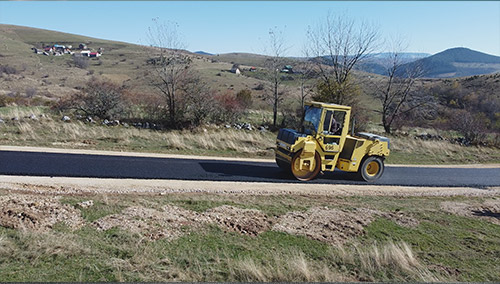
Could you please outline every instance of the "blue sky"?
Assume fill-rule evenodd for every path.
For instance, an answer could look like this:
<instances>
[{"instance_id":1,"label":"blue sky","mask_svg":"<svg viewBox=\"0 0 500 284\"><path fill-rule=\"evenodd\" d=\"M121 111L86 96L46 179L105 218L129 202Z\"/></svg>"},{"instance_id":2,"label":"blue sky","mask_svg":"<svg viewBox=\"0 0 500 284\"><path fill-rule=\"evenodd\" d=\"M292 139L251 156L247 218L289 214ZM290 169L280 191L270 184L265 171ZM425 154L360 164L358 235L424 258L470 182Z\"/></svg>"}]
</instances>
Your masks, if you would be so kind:
<instances>
[{"instance_id":1,"label":"blue sky","mask_svg":"<svg viewBox=\"0 0 500 284\"><path fill-rule=\"evenodd\" d=\"M213 53L242 52L263 53L269 29L276 26L284 31L284 37L289 47L288 56L301 56L301 49L306 39L307 26L313 26L326 17L327 13L343 13L353 18L370 22L377 26L383 37L403 36L409 43L408 52L436 53L452 47L465 47L495 55L500 56L500 1L488 2L445 1L439 2L356 1L352 2L334 1L275 1L271 2L251 1L189 1L185 2L167 1L136 2L132 1L112 1L108 2L90 1L36 2L0 1L0 23L26 26L54 30L100 38L148 45L146 34L148 27L152 25L152 19L158 17L162 20L177 22L188 50L195 51L201 50Z\"/></svg>"}]
</instances>

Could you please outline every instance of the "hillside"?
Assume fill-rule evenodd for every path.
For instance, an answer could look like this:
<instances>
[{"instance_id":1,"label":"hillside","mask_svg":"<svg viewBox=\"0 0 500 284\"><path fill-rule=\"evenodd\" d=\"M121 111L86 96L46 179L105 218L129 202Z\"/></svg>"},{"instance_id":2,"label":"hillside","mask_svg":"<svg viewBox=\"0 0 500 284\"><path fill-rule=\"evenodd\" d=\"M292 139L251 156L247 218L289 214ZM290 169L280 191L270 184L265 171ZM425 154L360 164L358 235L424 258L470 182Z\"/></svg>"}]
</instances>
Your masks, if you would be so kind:
<instances>
[{"instance_id":1,"label":"hillside","mask_svg":"<svg viewBox=\"0 0 500 284\"><path fill-rule=\"evenodd\" d=\"M120 84L125 84L131 87L143 85L144 77L139 70L146 64L147 52L145 47L121 42L111 41L52 31L25 27L6 25L0 25L0 49L1 65L12 68L11 74L2 74L2 83L0 89L0 94L6 94L13 93L21 95L29 88L36 89L37 94L47 97L59 97L73 93L94 76L101 76ZM86 68L77 68L73 62L72 56L68 54L61 56L49 56L34 53L32 49L57 44L78 47L80 43L84 43L92 50L103 49L103 56L98 58L92 58Z\"/></svg>"},{"instance_id":2,"label":"hillside","mask_svg":"<svg viewBox=\"0 0 500 284\"><path fill-rule=\"evenodd\" d=\"M465 48L452 48L428 57L404 65L403 69L413 68L417 65L420 65L424 71L424 77L431 78L448 78L469 76L495 73L500 71L500 57L487 54Z\"/></svg>"},{"instance_id":3,"label":"hillside","mask_svg":"<svg viewBox=\"0 0 500 284\"><path fill-rule=\"evenodd\" d=\"M151 51L149 47L114 41L93 38L77 35L27 27L0 24L0 95L19 96L23 97L29 93L45 98L53 99L75 93L94 77L102 77L124 86L131 91L137 93L147 93L156 91L150 86L149 67L147 61L151 55ZM246 56L223 56L217 57L204 54L189 53L192 58L194 67L200 72L200 76L206 81L218 92L236 92L243 89L251 89L263 83L258 79L241 76L228 72L231 68L233 59L236 63L252 65L252 60L245 60ZM87 68L78 68L74 63L73 57L68 54L60 56L49 56L34 53L32 48L41 48L55 44L73 47L73 51L80 52L77 48L81 43L86 44L91 51L103 50L101 58L90 58ZM253 91L256 96L260 95L261 91ZM260 59L264 56L256 56Z\"/></svg>"}]
</instances>

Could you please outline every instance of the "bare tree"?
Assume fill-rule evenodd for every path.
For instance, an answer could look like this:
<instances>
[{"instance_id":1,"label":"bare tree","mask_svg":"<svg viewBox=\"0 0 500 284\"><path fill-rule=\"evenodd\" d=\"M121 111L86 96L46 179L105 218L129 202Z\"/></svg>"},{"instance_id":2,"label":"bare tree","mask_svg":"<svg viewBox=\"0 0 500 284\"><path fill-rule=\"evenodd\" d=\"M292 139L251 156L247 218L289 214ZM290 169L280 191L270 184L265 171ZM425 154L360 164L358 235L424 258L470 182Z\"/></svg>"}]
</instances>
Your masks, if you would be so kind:
<instances>
[{"instance_id":1,"label":"bare tree","mask_svg":"<svg viewBox=\"0 0 500 284\"><path fill-rule=\"evenodd\" d=\"M180 37L177 24L169 22L165 23L160 23L158 19L153 19L153 26L148 29L148 35L151 46L151 55L148 62L153 65L154 79L153 84L159 90L166 100L167 108L167 113L170 125L173 127L178 127L180 122L183 108L181 99L182 87L184 83L192 79L191 59L183 50L185 46Z\"/></svg>"},{"instance_id":2,"label":"bare tree","mask_svg":"<svg viewBox=\"0 0 500 284\"><path fill-rule=\"evenodd\" d=\"M381 84L375 88L375 94L382 104L382 110L380 112L382 116L382 123L386 133L391 133L391 127L393 123L399 116L404 114L424 105L427 100L422 100L422 96L416 96L413 91L416 80L424 74L420 64L414 64L410 67L403 66L404 62L401 56L401 52L404 48L401 40L395 40L392 44L392 51L390 52L385 65L386 71L386 76Z\"/></svg>"},{"instance_id":3,"label":"bare tree","mask_svg":"<svg viewBox=\"0 0 500 284\"><path fill-rule=\"evenodd\" d=\"M351 73L354 67L376 48L378 37L378 32L374 26L365 22L359 23L354 20L344 15L336 15L328 14L324 21L320 23L314 28L309 28L308 32L309 48L309 54L314 57L319 71L324 91L328 97L327 100L334 103L345 104L350 94L353 82Z\"/></svg>"},{"instance_id":4,"label":"bare tree","mask_svg":"<svg viewBox=\"0 0 500 284\"><path fill-rule=\"evenodd\" d=\"M273 126L277 126L277 117L279 104L282 100L283 94L286 93L282 90L280 88L282 81L282 76L280 72L285 62L284 58L287 48L285 45L285 41L283 36L283 32L276 27L269 30L269 39L267 47L268 51L266 52L270 57L266 61L266 66L269 71L268 80L271 85L271 94L269 97L271 102L273 106Z\"/></svg>"},{"instance_id":5,"label":"bare tree","mask_svg":"<svg viewBox=\"0 0 500 284\"><path fill-rule=\"evenodd\" d=\"M303 51L304 57L304 61L298 64L297 69L299 74L298 79L300 86L300 93L299 97L301 109L304 109L305 102L307 98L311 96L313 88L309 83L316 73L314 66L315 67L313 60L311 60L309 52L307 48L304 48ZM302 112L301 121L302 123L304 113Z\"/></svg>"}]
</instances>

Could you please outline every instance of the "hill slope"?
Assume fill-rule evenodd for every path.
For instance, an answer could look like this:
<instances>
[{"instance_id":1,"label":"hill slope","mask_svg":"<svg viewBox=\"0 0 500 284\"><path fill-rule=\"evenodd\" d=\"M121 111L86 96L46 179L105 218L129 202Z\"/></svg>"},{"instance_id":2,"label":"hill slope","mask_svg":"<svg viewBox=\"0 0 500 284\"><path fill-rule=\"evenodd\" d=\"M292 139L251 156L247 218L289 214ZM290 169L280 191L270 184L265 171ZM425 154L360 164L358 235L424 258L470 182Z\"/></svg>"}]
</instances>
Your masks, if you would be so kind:
<instances>
[{"instance_id":1,"label":"hill slope","mask_svg":"<svg viewBox=\"0 0 500 284\"><path fill-rule=\"evenodd\" d=\"M35 88L38 94L48 97L60 97L74 92L94 76L101 76L120 84L139 85L145 81L138 70L146 64L147 54L146 47L120 42L99 39L47 30L26 27L7 25L0 25L0 58L2 58L0 65L7 66L13 70L9 76L2 74L2 83L0 89L0 94L6 94L13 93L21 95L25 92L26 88ZM103 57L90 59L86 68L79 68L75 66L72 56L68 54L61 56L49 56L34 53L30 48L34 47L39 48L56 44L67 45L72 45L74 52L80 43L84 43L92 50L103 49Z\"/></svg>"},{"instance_id":2,"label":"hill slope","mask_svg":"<svg viewBox=\"0 0 500 284\"><path fill-rule=\"evenodd\" d=\"M0 95L19 96L24 96L29 93L46 98L53 98L62 97L76 92L95 76L107 79L124 86L135 93L145 93L157 91L150 84L151 79L148 75L149 68L147 61L151 55L151 51L149 47L122 42L112 41L53 31L27 27L0 24ZM219 57L202 54L189 53L193 60L193 65L200 73L201 77L209 83L211 87L221 92L236 92L242 89L250 89L261 84L260 80L222 71L229 71L232 65L231 60L244 65L246 61L252 62L252 56L223 56ZM79 68L75 66L71 55L55 56L47 56L32 52L31 47L40 48L57 44L68 46L78 47L80 43L84 43L92 50L104 49L102 56L98 58L90 58L87 68ZM10 72L2 72L2 68L9 68Z\"/></svg>"},{"instance_id":3,"label":"hill slope","mask_svg":"<svg viewBox=\"0 0 500 284\"><path fill-rule=\"evenodd\" d=\"M495 73L500 71L500 57L491 55L465 48L452 48L428 57L404 65L403 69L413 68L418 64L423 68L425 77L432 78L448 78L469 76Z\"/></svg>"}]
</instances>

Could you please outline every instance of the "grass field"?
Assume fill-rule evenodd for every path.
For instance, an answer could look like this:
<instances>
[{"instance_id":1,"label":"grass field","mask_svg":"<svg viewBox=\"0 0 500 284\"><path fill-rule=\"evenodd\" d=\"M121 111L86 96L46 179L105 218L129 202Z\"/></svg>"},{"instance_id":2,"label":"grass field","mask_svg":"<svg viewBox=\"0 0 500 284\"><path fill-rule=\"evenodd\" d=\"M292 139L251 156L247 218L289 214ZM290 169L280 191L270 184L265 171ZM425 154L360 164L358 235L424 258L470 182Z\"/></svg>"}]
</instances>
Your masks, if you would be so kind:
<instances>
[{"instance_id":1,"label":"grass field","mask_svg":"<svg viewBox=\"0 0 500 284\"><path fill-rule=\"evenodd\" d=\"M75 230L60 222L41 231L0 227L0 280L5 281L271 281L393 281L400 282L453 281L499 281L498 261L500 248L500 226L484 218L450 213L439 208L446 203L484 204L499 201L495 198L459 197L370 197L266 196L250 196L202 194L169 194L161 196L125 196L101 195L57 197L57 203L79 211L83 224ZM111 215L122 217L127 208L147 208L161 212L164 206L177 206L176 212L192 212L189 214L205 214L218 208L234 208L240 212L256 214L278 224L281 217L305 214L315 208L353 212L357 210L375 210L389 213L404 219L392 219L362 215L356 218L369 219L356 234L344 234L339 229L349 231L349 227L330 227L331 232L343 241L335 244L318 240L313 231L310 236L299 233L286 233L274 227L253 235L235 229L225 223L210 223L204 224L184 222L179 228L181 233L176 238L150 238L151 231L134 232L120 227L98 230L95 225ZM144 226L156 229L151 218L136 216L130 220L145 220ZM79 207L78 203L93 199L94 205L88 208ZM246 226L245 220L232 216L236 225ZM335 225L332 220L325 219L326 224ZM0 190L0 198L8 193ZM28 194L23 200L30 203ZM412 220L406 223L400 220Z\"/></svg>"}]
</instances>

